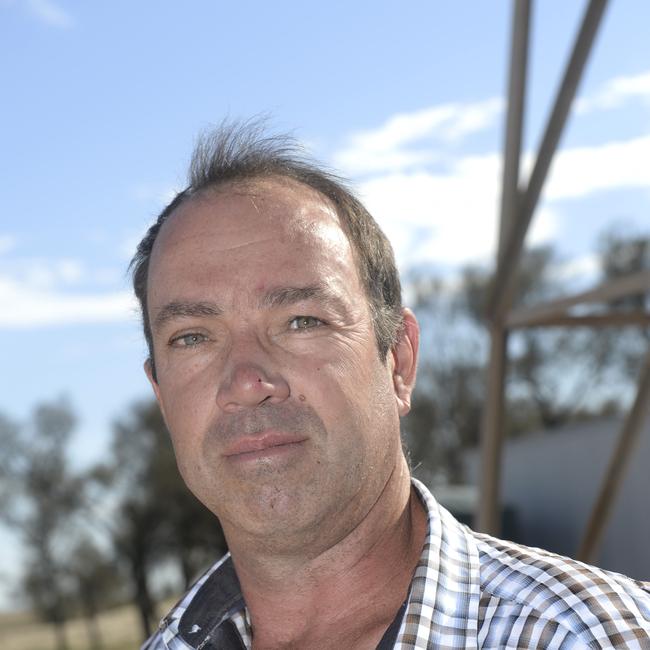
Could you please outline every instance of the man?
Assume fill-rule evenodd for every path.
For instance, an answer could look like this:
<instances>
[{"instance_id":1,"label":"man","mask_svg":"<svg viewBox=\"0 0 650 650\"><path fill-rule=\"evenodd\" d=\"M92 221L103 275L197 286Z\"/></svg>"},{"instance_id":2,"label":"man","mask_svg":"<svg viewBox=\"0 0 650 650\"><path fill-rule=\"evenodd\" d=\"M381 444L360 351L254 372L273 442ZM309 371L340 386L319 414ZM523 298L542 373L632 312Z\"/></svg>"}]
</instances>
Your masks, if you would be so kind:
<instances>
[{"instance_id":1,"label":"man","mask_svg":"<svg viewBox=\"0 0 650 650\"><path fill-rule=\"evenodd\" d=\"M476 534L457 523L411 475L400 444L399 418L409 411L418 354L418 325L412 313L401 305L400 286L390 244L363 206L337 179L301 157L287 139L266 138L251 126L222 129L198 147L192 163L189 186L165 209L140 244L132 264L150 355L145 367L169 429L181 473L189 488L220 520L230 549L181 600L145 647L152 650L256 648L355 649L398 648L650 648L650 593L646 585L547 553Z\"/></svg>"}]
</instances>

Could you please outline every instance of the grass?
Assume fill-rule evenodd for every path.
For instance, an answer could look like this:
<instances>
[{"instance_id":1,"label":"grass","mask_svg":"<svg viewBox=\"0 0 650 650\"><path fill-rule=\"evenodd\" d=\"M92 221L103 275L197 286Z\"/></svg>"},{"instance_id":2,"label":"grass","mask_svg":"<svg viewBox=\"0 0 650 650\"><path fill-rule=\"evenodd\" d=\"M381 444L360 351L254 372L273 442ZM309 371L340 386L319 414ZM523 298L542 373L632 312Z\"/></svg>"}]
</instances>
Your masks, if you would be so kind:
<instances>
[{"instance_id":1,"label":"grass","mask_svg":"<svg viewBox=\"0 0 650 650\"><path fill-rule=\"evenodd\" d=\"M0 613L0 649L5 650L56 650L55 636L52 627L37 621L31 613ZM138 650L142 641L139 617L135 607L128 605L101 612L98 618L98 623L104 650ZM86 624L83 619L71 619L65 627L69 650L88 650L90 646ZM159 612L167 611L173 602L159 606Z\"/></svg>"}]
</instances>

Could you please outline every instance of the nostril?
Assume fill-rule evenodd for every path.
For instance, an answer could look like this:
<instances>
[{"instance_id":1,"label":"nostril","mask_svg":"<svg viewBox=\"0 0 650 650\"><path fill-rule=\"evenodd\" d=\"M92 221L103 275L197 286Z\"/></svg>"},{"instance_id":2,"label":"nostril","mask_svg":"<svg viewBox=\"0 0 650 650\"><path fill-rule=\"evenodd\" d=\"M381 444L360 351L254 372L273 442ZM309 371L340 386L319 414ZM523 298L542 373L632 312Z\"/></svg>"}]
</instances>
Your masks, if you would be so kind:
<instances>
[{"instance_id":1,"label":"nostril","mask_svg":"<svg viewBox=\"0 0 650 650\"><path fill-rule=\"evenodd\" d=\"M287 398L290 393L287 383L283 377L267 371L267 370L247 361L243 361L234 365L219 387L217 399L220 408L232 411L241 408L248 408L256 406L264 402L279 402Z\"/></svg>"}]
</instances>

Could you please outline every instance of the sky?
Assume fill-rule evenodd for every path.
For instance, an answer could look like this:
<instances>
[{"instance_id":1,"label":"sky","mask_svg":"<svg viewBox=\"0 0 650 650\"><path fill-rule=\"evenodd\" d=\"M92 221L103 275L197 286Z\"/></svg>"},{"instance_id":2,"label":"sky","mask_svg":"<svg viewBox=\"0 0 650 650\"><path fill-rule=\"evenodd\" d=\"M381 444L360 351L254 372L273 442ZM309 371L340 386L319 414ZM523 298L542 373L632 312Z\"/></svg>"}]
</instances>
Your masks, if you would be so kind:
<instances>
[{"instance_id":1,"label":"sky","mask_svg":"<svg viewBox=\"0 0 650 650\"><path fill-rule=\"evenodd\" d=\"M145 349L126 270L137 242L162 207L182 186L196 135L224 120L266 115L273 131L291 132L318 158L348 177L393 242L401 271L423 264L448 277L466 263L491 263L495 247L512 4L505 0L487 2L415 0L402 4L383 0L316 3L243 1L238 3L157 1L92 3L69 0L0 0L0 79L2 88L0 149L0 413L22 421L37 403L66 395L79 417L72 446L74 463L80 467L107 457L112 423L135 401L151 395L142 368ZM608 7L527 242L554 244L560 251L568 284L595 280L598 235L613 225L631 234L650 234L650 4L644 0L617 0ZM529 169L585 3L548 0L534 4L524 145L524 169ZM5 532L0 541L7 549L0 561L0 575L12 575L20 552Z\"/></svg>"}]
</instances>

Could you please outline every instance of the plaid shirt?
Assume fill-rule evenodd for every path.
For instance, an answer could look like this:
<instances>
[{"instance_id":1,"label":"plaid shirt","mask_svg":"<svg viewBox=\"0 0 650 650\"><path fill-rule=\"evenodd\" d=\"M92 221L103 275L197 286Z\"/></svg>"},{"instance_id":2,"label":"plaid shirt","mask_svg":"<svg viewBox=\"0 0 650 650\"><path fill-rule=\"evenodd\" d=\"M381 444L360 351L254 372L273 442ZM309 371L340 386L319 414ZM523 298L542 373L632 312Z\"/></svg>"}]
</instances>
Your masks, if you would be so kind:
<instances>
[{"instance_id":1,"label":"plaid shirt","mask_svg":"<svg viewBox=\"0 0 650 650\"><path fill-rule=\"evenodd\" d=\"M473 532L459 523L437 503L425 486L414 479L413 484L428 512L428 532L401 620L396 620L395 637L379 646L402 650L424 648L446 650L474 649L553 650L612 648L650 650L650 584L640 582L538 549L533 549ZM201 578L162 622L159 630L141 650L222 650L251 648L250 622L231 560L227 554Z\"/></svg>"}]
</instances>

